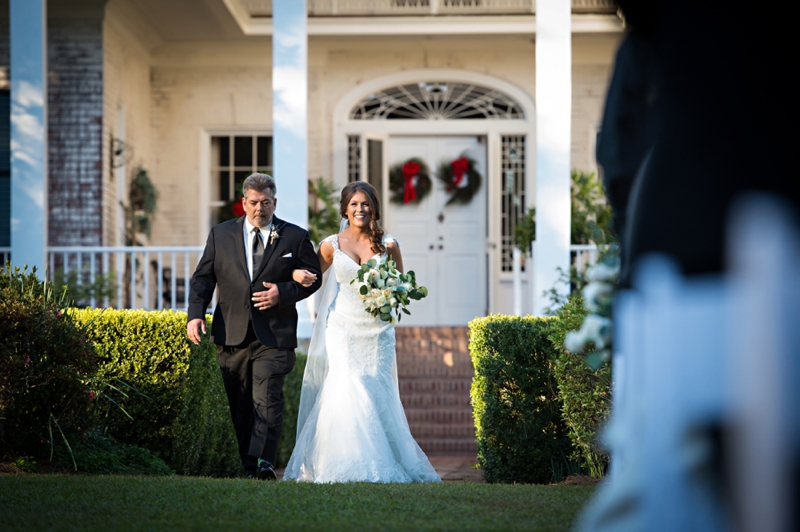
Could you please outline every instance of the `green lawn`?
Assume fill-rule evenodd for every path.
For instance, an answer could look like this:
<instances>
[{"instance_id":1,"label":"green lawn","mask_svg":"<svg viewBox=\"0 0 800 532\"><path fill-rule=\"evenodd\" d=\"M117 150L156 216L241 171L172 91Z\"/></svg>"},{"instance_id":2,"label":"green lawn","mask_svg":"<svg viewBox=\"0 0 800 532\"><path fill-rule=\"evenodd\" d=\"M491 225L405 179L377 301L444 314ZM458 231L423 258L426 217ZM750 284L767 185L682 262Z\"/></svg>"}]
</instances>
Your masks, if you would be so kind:
<instances>
[{"instance_id":1,"label":"green lawn","mask_svg":"<svg viewBox=\"0 0 800 532\"><path fill-rule=\"evenodd\" d=\"M573 486L507 485L456 483L414 485L383 485L361 484L319 485L257 482L240 479L221 479L186 477L138 477L71 475L0 475L0 513L3 531L75 530L394 530L569 530L578 511L591 495L594 488Z\"/></svg>"}]
</instances>

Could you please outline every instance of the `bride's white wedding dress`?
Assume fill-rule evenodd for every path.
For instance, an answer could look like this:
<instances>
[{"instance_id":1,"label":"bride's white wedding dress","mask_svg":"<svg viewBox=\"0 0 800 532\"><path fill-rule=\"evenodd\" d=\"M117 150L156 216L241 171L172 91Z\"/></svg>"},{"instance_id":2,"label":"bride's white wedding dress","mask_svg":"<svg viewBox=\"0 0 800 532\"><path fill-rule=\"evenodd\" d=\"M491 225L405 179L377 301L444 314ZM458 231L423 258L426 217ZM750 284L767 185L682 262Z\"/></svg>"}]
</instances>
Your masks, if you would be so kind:
<instances>
[{"instance_id":1,"label":"bride's white wedding dress","mask_svg":"<svg viewBox=\"0 0 800 532\"><path fill-rule=\"evenodd\" d=\"M397 381L394 326L366 312L354 284L350 284L360 267L351 257L339 249L337 234L326 239L334 248L332 273L326 281L336 285L325 289L332 299L329 304L324 294L316 327L326 326L324 331L316 331L315 336L324 333L323 358L313 358L314 339L304 379L296 444L283 478L321 483L340 482L441 482L440 478L411 434L400 399ZM386 235L383 242L391 241L391 237Z\"/></svg>"}]
</instances>

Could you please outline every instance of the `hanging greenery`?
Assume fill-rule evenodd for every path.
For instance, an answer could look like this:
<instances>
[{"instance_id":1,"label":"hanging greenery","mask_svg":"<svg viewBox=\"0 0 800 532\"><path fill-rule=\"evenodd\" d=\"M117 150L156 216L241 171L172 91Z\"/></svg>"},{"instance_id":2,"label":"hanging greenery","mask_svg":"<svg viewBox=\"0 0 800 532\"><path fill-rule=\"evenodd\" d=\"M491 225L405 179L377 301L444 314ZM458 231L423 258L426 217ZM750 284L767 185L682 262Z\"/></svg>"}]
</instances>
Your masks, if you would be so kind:
<instances>
[{"instance_id":1,"label":"hanging greenery","mask_svg":"<svg viewBox=\"0 0 800 532\"><path fill-rule=\"evenodd\" d=\"M446 204L446 206L456 203L464 205L469 204L474 196L480 188L482 180L482 176L477 172L475 160L462 155L462 156L450 162L442 162L439 167L437 174L437 178L444 184L445 190L450 196Z\"/></svg>"},{"instance_id":2,"label":"hanging greenery","mask_svg":"<svg viewBox=\"0 0 800 532\"><path fill-rule=\"evenodd\" d=\"M153 221L158 199L158 192L148 174L147 170L140 166L133 171L133 175L129 185L128 204L120 203L125 210L126 218L126 246L142 245L139 239L139 235L145 235L148 239L151 235Z\"/></svg>"},{"instance_id":3,"label":"hanging greenery","mask_svg":"<svg viewBox=\"0 0 800 532\"><path fill-rule=\"evenodd\" d=\"M419 158L411 158L404 162L395 165L391 167L389 177L389 188L391 192L390 201L397 204L420 203L430 192L432 188L432 183L429 174L429 170L425 162Z\"/></svg>"}]
</instances>

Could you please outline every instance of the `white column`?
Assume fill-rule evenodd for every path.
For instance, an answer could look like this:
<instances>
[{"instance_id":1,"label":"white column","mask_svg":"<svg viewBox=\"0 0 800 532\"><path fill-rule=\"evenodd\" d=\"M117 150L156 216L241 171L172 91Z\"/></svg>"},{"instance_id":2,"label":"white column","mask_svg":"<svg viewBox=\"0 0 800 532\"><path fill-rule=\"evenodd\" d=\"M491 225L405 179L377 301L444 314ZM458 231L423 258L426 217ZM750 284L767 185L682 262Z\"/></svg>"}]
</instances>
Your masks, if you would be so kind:
<instances>
[{"instance_id":1,"label":"white column","mask_svg":"<svg viewBox=\"0 0 800 532\"><path fill-rule=\"evenodd\" d=\"M570 227L570 173L572 69L571 46L571 2L563 0L536 0L536 7L536 181L536 237L533 258L533 310L535 315L541 315L549 302L543 292L556 285L559 276L557 268L567 269L569 265ZM569 288L561 285L557 288L565 293Z\"/></svg>"},{"instance_id":2,"label":"white column","mask_svg":"<svg viewBox=\"0 0 800 532\"><path fill-rule=\"evenodd\" d=\"M273 5L273 66L272 76L273 98L273 136L274 176L277 182L278 198L277 216L303 227L307 227L308 178L307 165L307 143L308 130L307 123L308 94L307 83L308 56L307 47L307 21L306 0L274 0ZM301 301L297 306L299 317L298 338L310 338L312 325L306 303Z\"/></svg>"},{"instance_id":3,"label":"white column","mask_svg":"<svg viewBox=\"0 0 800 532\"><path fill-rule=\"evenodd\" d=\"M37 267L42 278L45 270L47 238L47 91L46 0L9 0L10 18L11 146L11 256L15 266L29 265Z\"/></svg>"}]
</instances>

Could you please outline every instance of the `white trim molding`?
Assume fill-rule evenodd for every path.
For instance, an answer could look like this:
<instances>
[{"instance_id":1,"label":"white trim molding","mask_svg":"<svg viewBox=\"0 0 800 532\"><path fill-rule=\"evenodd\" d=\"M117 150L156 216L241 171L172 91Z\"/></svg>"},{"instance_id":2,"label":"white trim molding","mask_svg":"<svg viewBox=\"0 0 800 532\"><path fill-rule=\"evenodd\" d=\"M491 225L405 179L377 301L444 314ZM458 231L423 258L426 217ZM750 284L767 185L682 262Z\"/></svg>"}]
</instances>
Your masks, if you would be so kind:
<instances>
[{"instance_id":1,"label":"white trim molding","mask_svg":"<svg viewBox=\"0 0 800 532\"><path fill-rule=\"evenodd\" d=\"M536 123L536 108L531 95L516 85L496 77L472 71L453 69L419 69L400 72L376 78L355 86L342 97L334 108L333 121L333 166L332 173L335 185L342 188L348 181L348 135L375 136L388 139L394 136L463 136L467 135L486 136L487 143L488 242L487 249L489 256L488 282L490 312L496 312L499 307L498 295L501 282L510 281L512 274L500 272L501 234L499 206L495 204L499 201L501 173L501 140L503 135L524 135L526 139L526 151L527 157L525 169L526 209L534 204L535 167ZM458 82L478 85L496 90L515 100L523 111L523 119L456 119L422 120L413 119L363 120L349 118L351 109L369 94L390 87L421 82Z\"/></svg>"},{"instance_id":2,"label":"white trim molding","mask_svg":"<svg viewBox=\"0 0 800 532\"><path fill-rule=\"evenodd\" d=\"M308 37L345 36L464 35L534 35L537 31L536 15L512 15L438 16L423 15L419 16L352 16L308 17ZM617 15L596 14L572 14L572 33L619 33L625 30L623 24ZM242 33L247 36L271 36L273 31L273 22L271 17L251 17L241 6L238 0L222 0L225 4Z\"/></svg>"}]
</instances>

